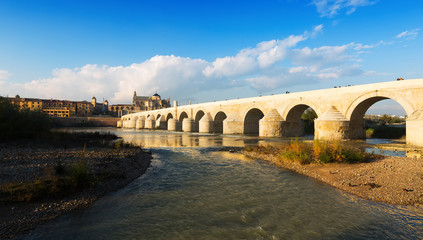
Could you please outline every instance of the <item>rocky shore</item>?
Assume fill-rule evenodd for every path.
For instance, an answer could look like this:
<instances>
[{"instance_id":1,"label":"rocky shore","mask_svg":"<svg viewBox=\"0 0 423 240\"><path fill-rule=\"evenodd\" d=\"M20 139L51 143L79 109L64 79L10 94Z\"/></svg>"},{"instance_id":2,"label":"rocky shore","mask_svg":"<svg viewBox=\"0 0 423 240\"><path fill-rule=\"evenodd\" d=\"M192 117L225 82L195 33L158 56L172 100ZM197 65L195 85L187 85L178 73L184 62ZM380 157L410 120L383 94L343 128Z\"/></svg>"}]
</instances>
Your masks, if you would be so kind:
<instances>
[{"instance_id":1,"label":"rocky shore","mask_svg":"<svg viewBox=\"0 0 423 240\"><path fill-rule=\"evenodd\" d=\"M94 147L90 148L41 148L33 147L29 148L15 147L7 146L0 146L0 186L5 186L11 183L18 183L33 182L51 173L56 166L60 165L67 166L83 162L90 173L97 174L96 176L108 176L103 177L104 181L98 181L82 189L82 190L60 198L50 198L31 201L27 202L23 201L19 202L0 202L0 239L12 239L42 224L59 216L70 212L74 210L83 208L91 204L102 196L123 187L144 173L150 165L151 159L151 154L135 147L115 149L111 148Z\"/></svg>"},{"instance_id":2,"label":"rocky shore","mask_svg":"<svg viewBox=\"0 0 423 240\"><path fill-rule=\"evenodd\" d=\"M411 205L423 205L423 158L397 157L388 157L364 163L350 164L340 163L318 164L307 164L303 165L289 160L279 161L273 154L262 154L255 152L251 152L243 151L243 154L251 158L264 160L276 165L316 179L342 190L366 199L381 202L392 204Z\"/></svg>"}]
</instances>

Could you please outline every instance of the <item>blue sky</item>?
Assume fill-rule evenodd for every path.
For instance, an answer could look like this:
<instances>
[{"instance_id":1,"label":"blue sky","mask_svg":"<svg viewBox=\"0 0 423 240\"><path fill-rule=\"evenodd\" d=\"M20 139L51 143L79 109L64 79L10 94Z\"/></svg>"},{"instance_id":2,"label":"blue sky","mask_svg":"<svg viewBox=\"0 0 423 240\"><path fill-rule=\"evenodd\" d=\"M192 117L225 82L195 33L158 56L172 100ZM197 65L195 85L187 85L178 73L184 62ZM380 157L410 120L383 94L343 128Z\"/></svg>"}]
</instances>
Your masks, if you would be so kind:
<instances>
[{"instance_id":1,"label":"blue sky","mask_svg":"<svg viewBox=\"0 0 423 240\"><path fill-rule=\"evenodd\" d=\"M423 53L423 44L420 32L423 27L423 1L419 0L285 0L237 1L233 0L171 1L160 0L150 1L124 1L110 0L96 1L80 0L47 1L1 0L0 5L0 95L78 100L89 100L93 95L99 99L106 98L112 103L130 103L134 89L140 95L152 95L156 90L163 97L185 104L190 100L195 103L243 97L330 88L334 86L354 85L395 80L398 76L409 79L423 77L422 57ZM371 108L374 113L401 113L401 108L392 101L383 101Z\"/></svg>"}]
</instances>

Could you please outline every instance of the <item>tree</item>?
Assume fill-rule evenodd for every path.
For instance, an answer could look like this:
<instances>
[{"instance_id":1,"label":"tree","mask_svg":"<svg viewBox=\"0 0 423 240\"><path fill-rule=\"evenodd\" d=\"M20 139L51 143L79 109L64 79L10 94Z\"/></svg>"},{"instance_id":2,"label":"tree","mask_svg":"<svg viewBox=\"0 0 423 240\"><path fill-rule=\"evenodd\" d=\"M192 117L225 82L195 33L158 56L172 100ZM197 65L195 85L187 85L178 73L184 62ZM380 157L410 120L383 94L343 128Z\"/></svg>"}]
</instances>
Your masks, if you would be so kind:
<instances>
[{"instance_id":1,"label":"tree","mask_svg":"<svg viewBox=\"0 0 423 240\"><path fill-rule=\"evenodd\" d=\"M301 118L305 121L313 121L318 117L316 113L312 108L309 108L305 110L304 113L303 113Z\"/></svg>"},{"instance_id":2,"label":"tree","mask_svg":"<svg viewBox=\"0 0 423 240\"><path fill-rule=\"evenodd\" d=\"M314 120L318 117L316 113L312 108L309 108L305 110L301 117L301 118L304 122L304 132L307 134L313 134L314 132Z\"/></svg>"}]
</instances>

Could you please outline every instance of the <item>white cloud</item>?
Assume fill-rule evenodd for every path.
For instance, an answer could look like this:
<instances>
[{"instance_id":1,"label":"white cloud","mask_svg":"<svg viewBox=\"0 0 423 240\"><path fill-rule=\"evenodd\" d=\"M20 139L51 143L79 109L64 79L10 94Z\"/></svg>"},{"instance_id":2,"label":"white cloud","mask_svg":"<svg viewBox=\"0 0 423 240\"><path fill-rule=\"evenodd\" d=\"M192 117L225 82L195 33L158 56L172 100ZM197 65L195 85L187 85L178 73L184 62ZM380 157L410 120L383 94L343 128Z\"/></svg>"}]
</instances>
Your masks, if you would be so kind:
<instances>
[{"instance_id":1,"label":"white cloud","mask_svg":"<svg viewBox=\"0 0 423 240\"><path fill-rule=\"evenodd\" d=\"M419 28L415 28L417 29L409 30L405 31L397 35L396 38L408 40L412 40L416 39L420 29Z\"/></svg>"},{"instance_id":2,"label":"white cloud","mask_svg":"<svg viewBox=\"0 0 423 240\"><path fill-rule=\"evenodd\" d=\"M128 66L102 66L90 64L74 69L65 68L53 70L51 77L24 83L12 83L5 81L0 81L0 95L12 95L19 94L26 97L53 98L75 100L87 100L95 95L98 99L105 97L112 103L130 103L134 89L140 95L150 95L157 91L164 97L170 97L176 100L183 99L201 91L209 91L215 89L251 88L260 91L274 90L282 87L338 79L342 77L364 75L370 71L363 71L358 63L361 49L369 49L375 46L355 43L350 43L338 46L304 47L296 47L300 42L304 42L323 30L323 25L318 25L310 32L305 32L300 35L292 35L282 39L259 42L255 47L242 49L236 55L218 58L211 62L201 59L193 59L185 57L157 55L141 63L134 63Z\"/></svg>"},{"instance_id":3,"label":"white cloud","mask_svg":"<svg viewBox=\"0 0 423 240\"><path fill-rule=\"evenodd\" d=\"M301 49L292 49L290 58L291 57L293 64L298 65L308 65L317 67L321 68L322 67L336 65L351 60L353 60L353 56L349 52L353 48L354 44L347 44L340 46L324 46L317 48L310 49L309 47L305 47Z\"/></svg>"},{"instance_id":4,"label":"white cloud","mask_svg":"<svg viewBox=\"0 0 423 240\"><path fill-rule=\"evenodd\" d=\"M4 80L10 77L12 74L11 75L8 71L4 70L1 70L0 68L0 80Z\"/></svg>"},{"instance_id":5,"label":"white cloud","mask_svg":"<svg viewBox=\"0 0 423 240\"><path fill-rule=\"evenodd\" d=\"M376 3L378 1L372 0L314 0L310 3L314 5L315 5L318 11L322 17L332 17L339 14L341 11L345 11L347 15L348 15L356 11L357 8L360 7L372 5Z\"/></svg>"},{"instance_id":6,"label":"white cloud","mask_svg":"<svg viewBox=\"0 0 423 240\"><path fill-rule=\"evenodd\" d=\"M170 96L171 93L187 94L195 89L203 77L202 72L206 65L206 61L199 59L194 59L171 56L155 56L142 63L129 65L125 67L121 66L114 67L93 65L89 64L79 68L72 69L64 68L54 70L51 78L35 80L22 84L16 83L0 82L1 90L0 94L5 95L10 95L19 94L22 96L31 97L52 98L78 100L90 99L93 96L110 98L108 99L115 103L122 102L129 102L135 89L139 95L152 95L155 91L159 91L165 97Z\"/></svg>"},{"instance_id":7,"label":"white cloud","mask_svg":"<svg viewBox=\"0 0 423 240\"><path fill-rule=\"evenodd\" d=\"M321 24L313 28L313 31L311 35L312 38L316 37L317 35L323 31L323 24Z\"/></svg>"},{"instance_id":8,"label":"white cloud","mask_svg":"<svg viewBox=\"0 0 423 240\"><path fill-rule=\"evenodd\" d=\"M286 57L287 49L294 46L298 43L307 39L306 32L305 34L296 36L292 35L282 40L274 40L261 42L254 48L250 48L242 49L236 56L227 56L223 58L218 58L202 72L208 77L214 76L217 77L229 77L251 73L252 71L269 67L273 64L284 59Z\"/></svg>"},{"instance_id":9,"label":"white cloud","mask_svg":"<svg viewBox=\"0 0 423 240\"><path fill-rule=\"evenodd\" d=\"M250 48L242 49L236 56L227 56L223 58L218 58L202 72L209 77L213 76L216 77L231 77L250 73L255 71L258 69L264 69L269 67L276 63L285 59L287 55L288 49L289 49L295 46L300 42L304 41L311 37L315 37L324 30L322 24L313 28L313 31L310 33L306 31L300 35L292 35L282 40L275 40L265 41L257 44L255 48Z\"/></svg>"}]
</instances>

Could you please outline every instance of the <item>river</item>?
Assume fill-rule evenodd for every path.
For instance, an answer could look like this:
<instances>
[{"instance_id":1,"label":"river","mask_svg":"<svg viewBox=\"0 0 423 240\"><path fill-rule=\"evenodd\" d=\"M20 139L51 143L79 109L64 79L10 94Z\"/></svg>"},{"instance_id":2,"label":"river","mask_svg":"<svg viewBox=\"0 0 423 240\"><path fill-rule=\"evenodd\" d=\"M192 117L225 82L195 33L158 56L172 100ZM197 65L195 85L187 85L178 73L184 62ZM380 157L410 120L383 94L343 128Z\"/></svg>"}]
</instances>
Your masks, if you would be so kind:
<instances>
[{"instance_id":1,"label":"river","mask_svg":"<svg viewBox=\"0 0 423 240\"><path fill-rule=\"evenodd\" d=\"M314 180L260 161L246 158L240 154L227 151L229 147L239 147L264 141L256 137L179 133L163 131L145 131L105 129L123 137L125 141L140 145L151 150L154 158L151 168L145 174L122 189L104 197L88 208L61 217L37 229L24 237L24 239L223 239L423 239L423 211L421 207L387 205L361 199Z\"/></svg>"}]
</instances>

